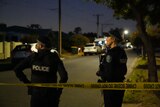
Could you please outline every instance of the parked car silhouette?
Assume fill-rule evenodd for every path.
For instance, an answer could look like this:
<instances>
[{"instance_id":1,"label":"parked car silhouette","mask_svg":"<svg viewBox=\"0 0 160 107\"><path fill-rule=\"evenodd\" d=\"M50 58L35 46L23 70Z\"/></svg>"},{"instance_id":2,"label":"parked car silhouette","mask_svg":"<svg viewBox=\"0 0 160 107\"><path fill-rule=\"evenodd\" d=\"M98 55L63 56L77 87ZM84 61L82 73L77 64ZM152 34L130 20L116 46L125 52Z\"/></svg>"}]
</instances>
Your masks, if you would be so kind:
<instances>
[{"instance_id":1,"label":"parked car silhouette","mask_svg":"<svg viewBox=\"0 0 160 107\"><path fill-rule=\"evenodd\" d=\"M34 52L38 52L36 48L35 49L36 43L30 43L32 44L27 44L17 45L11 52L11 60L12 64L16 65L17 64L26 58ZM56 52L58 55L58 53L56 49L51 49L52 54L53 53Z\"/></svg>"},{"instance_id":2,"label":"parked car silhouette","mask_svg":"<svg viewBox=\"0 0 160 107\"><path fill-rule=\"evenodd\" d=\"M95 44L97 43L87 43L84 48L84 55L91 54L98 54L102 52L102 50L100 46L98 45Z\"/></svg>"},{"instance_id":3,"label":"parked car silhouette","mask_svg":"<svg viewBox=\"0 0 160 107\"><path fill-rule=\"evenodd\" d=\"M23 44L21 45L17 45L11 52L11 62L14 64L16 64L28 57L31 53L32 55L31 46L30 44Z\"/></svg>"}]
</instances>

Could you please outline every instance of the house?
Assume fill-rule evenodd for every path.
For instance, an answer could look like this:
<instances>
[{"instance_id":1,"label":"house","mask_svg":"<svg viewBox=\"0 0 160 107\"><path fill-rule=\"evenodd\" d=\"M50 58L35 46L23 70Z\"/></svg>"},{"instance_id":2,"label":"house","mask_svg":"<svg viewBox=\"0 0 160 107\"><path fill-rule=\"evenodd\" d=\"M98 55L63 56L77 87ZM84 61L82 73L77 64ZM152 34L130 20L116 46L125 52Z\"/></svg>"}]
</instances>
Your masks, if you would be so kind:
<instances>
[{"instance_id":1,"label":"house","mask_svg":"<svg viewBox=\"0 0 160 107\"><path fill-rule=\"evenodd\" d=\"M50 29L34 29L25 27L17 26L8 26L10 27L5 26L2 24L0 24L0 59L6 59L10 57L10 53L12 49L14 49L15 46L23 43L19 41L21 40L22 42L22 38L28 37L30 36L31 38L32 34L34 36L39 36L37 35L41 36L48 35L49 32L53 33L54 32ZM36 41L36 40L37 39L33 40Z\"/></svg>"}]
</instances>

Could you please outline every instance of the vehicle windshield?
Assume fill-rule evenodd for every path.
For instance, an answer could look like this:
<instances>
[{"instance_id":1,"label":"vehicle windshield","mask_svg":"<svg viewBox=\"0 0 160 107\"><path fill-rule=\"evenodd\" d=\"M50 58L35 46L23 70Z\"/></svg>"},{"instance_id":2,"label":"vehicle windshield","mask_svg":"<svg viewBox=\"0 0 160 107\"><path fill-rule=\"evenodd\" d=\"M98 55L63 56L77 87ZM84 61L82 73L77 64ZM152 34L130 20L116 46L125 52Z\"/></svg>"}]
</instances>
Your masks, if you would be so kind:
<instances>
[{"instance_id":1,"label":"vehicle windshield","mask_svg":"<svg viewBox=\"0 0 160 107\"><path fill-rule=\"evenodd\" d=\"M30 50L31 46L29 45L20 45L22 46L18 46L13 50Z\"/></svg>"}]
</instances>

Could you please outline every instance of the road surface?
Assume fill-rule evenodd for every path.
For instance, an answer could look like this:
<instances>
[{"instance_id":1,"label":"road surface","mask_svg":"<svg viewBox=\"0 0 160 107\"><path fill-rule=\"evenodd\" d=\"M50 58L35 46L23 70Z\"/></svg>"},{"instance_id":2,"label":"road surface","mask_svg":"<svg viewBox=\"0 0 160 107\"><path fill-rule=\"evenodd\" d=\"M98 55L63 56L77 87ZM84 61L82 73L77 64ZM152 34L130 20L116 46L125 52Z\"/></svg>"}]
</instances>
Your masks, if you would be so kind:
<instances>
[{"instance_id":1,"label":"road surface","mask_svg":"<svg viewBox=\"0 0 160 107\"><path fill-rule=\"evenodd\" d=\"M65 59L64 58L64 63L68 72L69 78L68 82L71 83L81 83L96 82L98 78L95 74L98 69L98 57L97 55L93 55L91 56L84 56L75 58ZM100 90L92 89L85 89L65 88L61 97L60 106L58 107L102 107L103 101L102 94L101 96ZM30 96L27 95L27 89L26 87L8 86L0 86L0 107L29 107ZM0 72L0 82L11 83L20 83L18 79L16 78L14 73L13 70L8 71ZM128 61L127 65L128 67L128 71L127 75L130 75L132 66L136 57L136 55L130 50L126 50L128 57ZM25 72L28 77L30 77L30 70L26 68ZM128 107L124 105L123 107Z\"/></svg>"}]
</instances>

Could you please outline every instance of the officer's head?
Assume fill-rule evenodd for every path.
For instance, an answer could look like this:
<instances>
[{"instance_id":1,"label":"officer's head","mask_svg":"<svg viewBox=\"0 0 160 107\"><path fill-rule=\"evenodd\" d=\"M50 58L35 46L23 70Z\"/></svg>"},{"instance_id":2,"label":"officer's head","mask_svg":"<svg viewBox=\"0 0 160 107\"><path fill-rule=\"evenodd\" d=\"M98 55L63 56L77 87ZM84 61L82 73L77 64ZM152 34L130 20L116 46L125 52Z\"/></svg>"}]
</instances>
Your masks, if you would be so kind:
<instances>
[{"instance_id":1,"label":"officer's head","mask_svg":"<svg viewBox=\"0 0 160 107\"><path fill-rule=\"evenodd\" d=\"M106 45L111 48L117 45L118 45L118 42L119 44L122 40L122 38L119 32L120 31L114 30L113 30L109 32L106 39Z\"/></svg>"},{"instance_id":2,"label":"officer's head","mask_svg":"<svg viewBox=\"0 0 160 107\"><path fill-rule=\"evenodd\" d=\"M46 49L50 49L51 47L51 43L50 39L46 36L39 36L37 40L36 49L39 50Z\"/></svg>"}]
</instances>

